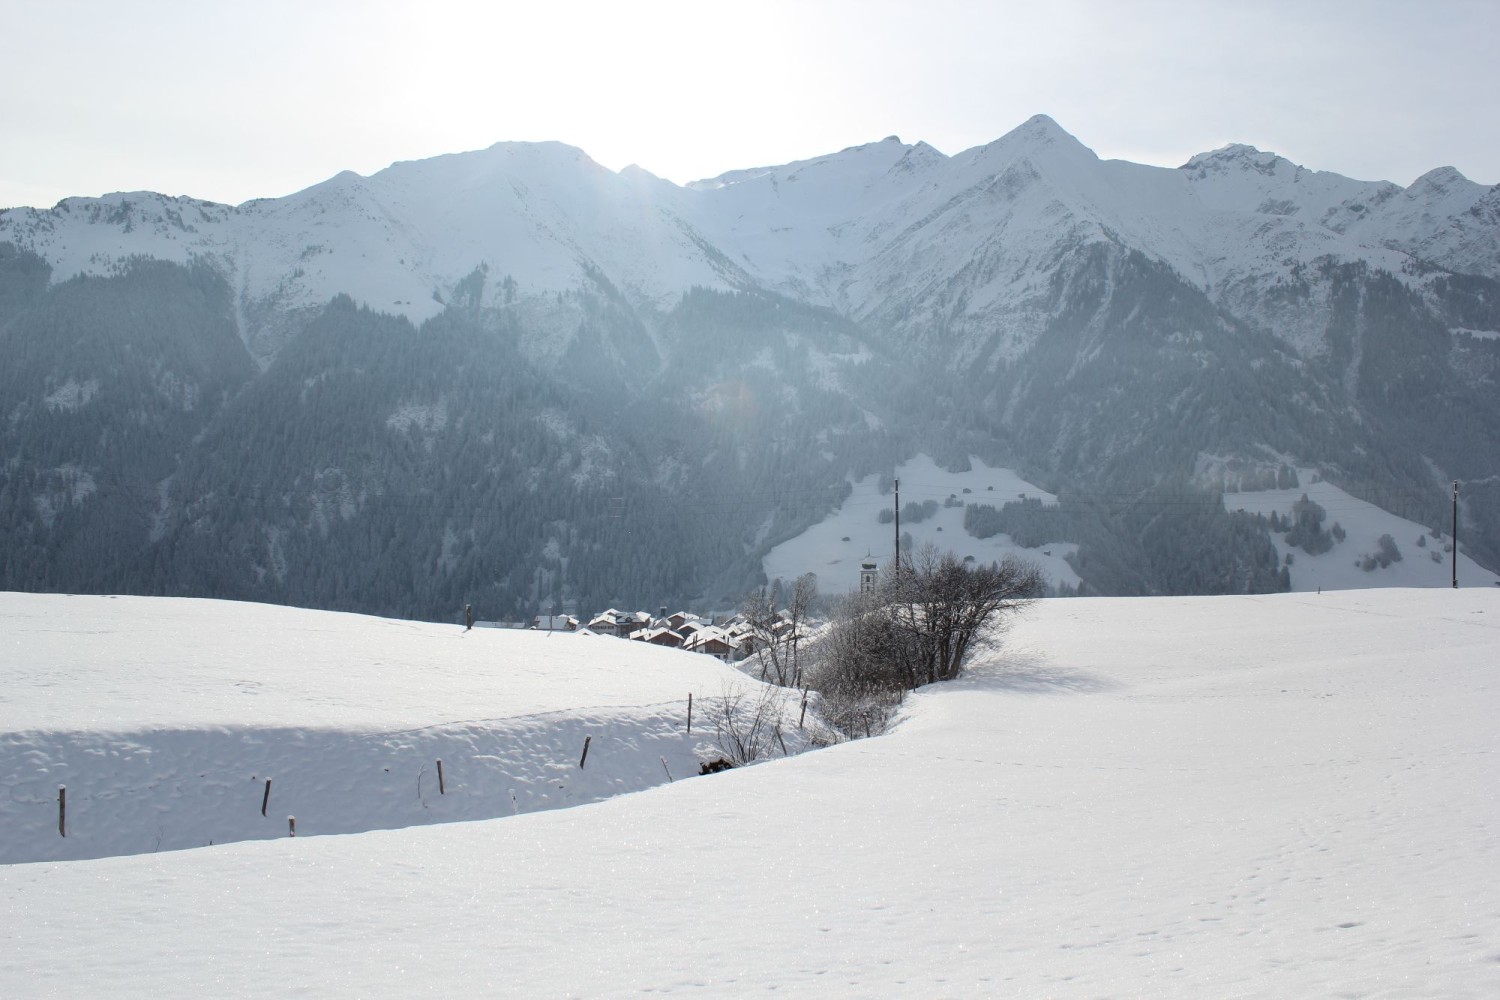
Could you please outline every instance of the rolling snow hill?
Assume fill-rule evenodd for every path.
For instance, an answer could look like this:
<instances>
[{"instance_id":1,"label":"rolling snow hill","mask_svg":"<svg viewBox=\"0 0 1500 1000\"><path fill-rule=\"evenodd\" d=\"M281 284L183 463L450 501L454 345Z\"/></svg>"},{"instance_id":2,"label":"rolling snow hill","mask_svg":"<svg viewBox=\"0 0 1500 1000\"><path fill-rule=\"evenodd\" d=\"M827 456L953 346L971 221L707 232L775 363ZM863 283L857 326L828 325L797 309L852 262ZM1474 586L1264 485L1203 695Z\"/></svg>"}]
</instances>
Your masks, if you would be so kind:
<instances>
[{"instance_id":1,"label":"rolling snow hill","mask_svg":"<svg viewBox=\"0 0 1500 1000\"><path fill-rule=\"evenodd\" d=\"M0 603L8 643L0 717L6 795L0 801L0 863L65 860L173 850L287 836L292 815L300 837L489 818L580 804L697 774L700 762L719 758L712 709L729 693L763 687L713 658L590 634L474 629L251 604L185 599L5 594ZM812 731L798 729L795 692L775 690L787 723L782 739L790 753L806 748ZM59 786L65 786L66 837L59 834ZM688 731L689 696L696 697L697 724Z\"/></svg>"},{"instance_id":2,"label":"rolling snow hill","mask_svg":"<svg viewBox=\"0 0 1500 1000\"><path fill-rule=\"evenodd\" d=\"M0 995L43 998L106 994L121 998L277 995L741 996L767 993L811 997L1049 996L1260 997L1360 995L1479 1000L1500 992L1500 814L1495 665L1500 659L1500 591L1393 590L1244 597L1056 600L1040 602L1017 624L1002 650L957 682L917 691L891 734L571 808L476 822L233 844L145 855L0 866ZM477 716L475 701L508 690L529 708L651 704L684 686L681 657L646 649L626 672L557 638L524 643L407 623L228 604L0 595L0 613L26 658L5 658L8 810L20 809L16 771L41 788L61 782L57 749L105 748L104 735L161 718L206 744L219 732L255 733L261 719L361 737L377 726L443 727ZM64 776L113 771L93 809L128 817L127 754L78 753ZM351 804L370 789L323 774L315 810ZM389 660L379 686L349 684L373 657ZM283 663L277 643L301 641L298 668ZM239 793L211 807L260 815ZM189 782L180 776L156 792L186 800ZM122 668L85 661L118 650ZM456 796L474 794L456 771Z\"/></svg>"}]
</instances>

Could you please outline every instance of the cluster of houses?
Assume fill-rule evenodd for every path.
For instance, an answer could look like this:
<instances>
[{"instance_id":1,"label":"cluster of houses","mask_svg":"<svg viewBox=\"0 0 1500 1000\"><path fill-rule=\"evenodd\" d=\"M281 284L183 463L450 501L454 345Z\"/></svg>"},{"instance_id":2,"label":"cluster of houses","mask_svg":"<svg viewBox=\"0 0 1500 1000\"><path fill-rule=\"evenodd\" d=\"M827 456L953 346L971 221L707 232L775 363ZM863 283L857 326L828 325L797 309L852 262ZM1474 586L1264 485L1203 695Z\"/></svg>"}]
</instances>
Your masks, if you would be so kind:
<instances>
[{"instance_id":1,"label":"cluster of houses","mask_svg":"<svg viewBox=\"0 0 1500 1000\"><path fill-rule=\"evenodd\" d=\"M737 614L716 625L712 619L682 611L670 614L663 607L656 617L644 611L624 612L611 608L584 622L570 615L540 615L535 617L529 628L546 631L566 631L576 634L613 636L710 655L726 662L739 661L753 654L767 638L764 632L759 634L743 616ZM780 618L770 630L779 641L793 629L793 622Z\"/></svg>"}]
</instances>

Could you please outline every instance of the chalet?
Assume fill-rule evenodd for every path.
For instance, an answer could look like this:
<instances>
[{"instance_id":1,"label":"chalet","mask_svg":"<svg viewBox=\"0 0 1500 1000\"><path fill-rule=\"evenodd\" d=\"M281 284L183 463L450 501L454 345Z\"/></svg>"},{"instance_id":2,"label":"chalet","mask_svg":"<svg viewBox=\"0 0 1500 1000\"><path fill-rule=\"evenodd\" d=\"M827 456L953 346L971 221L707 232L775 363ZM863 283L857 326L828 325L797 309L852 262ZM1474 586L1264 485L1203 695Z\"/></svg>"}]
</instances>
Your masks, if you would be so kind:
<instances>
[{"instance_id":1,"label":"chalet","mask_svg":"<svg viewBox=\"0 0 1500 1000\"><path fill-rule=\"evenodd\" d=\"M727 662L734 657L739 643L722 630L714 626L708 626L694 632L686 641L683 647L686 651L708 654Z\"/></svg>"},{"instance_id":2,"label":"chalet","mask_svg":"<svg viewBox=\"0 0 1500 1000\"><path fill-rule=\"evenodd\" d=\"M606 611L589 620L586 627L597 634L606 635L617 635L613 611Z\"/></svg>"},{"instance_id":3,"label":"chalet","mask_svg":"<svg viewBox=\"0 0 1500 1000\"><path fill-rule=\"evenodd\" d=\"M621 635L627 635L631 632L644 628L652 627L654 621L652 616L647 612L640 611L636 612L627 612L622 614L619 622Z\"/></svg>"},{"instance_id":4,"label":"chalet","mask_svg":"<svg viewBox=\"0 0 1500 1000\"><path fill-rule=\"evenodd\" d=\"M594 617L587 623L587 627L598 634L605 635L621 636L628 633L621 630L621 622L626 617L624 612L611 608Z\"/></svg>"},{"instance_id":5,"label":"chalet","mask_svg":"<svg viewBox=\"0 0 1500 1000\"><path fill-rule=\"evenodd\" d=\"M647 642L652 644L674 648L681 648L685 641L683 636L671 629L659 627L636 630L627 637L633 640Z\"/></svg>"},{"instance_id":6,"label":"chalet","mask_svg":"<svg viewBox=\"0 0 1500 1000\"><path fill-rule=\"evenodd\" d=\"M699 619L686 621L681 627L674 629L685 637L689 637L693 634L706 628L710 628L715 627L706 621Z\"/></svg>"},{"instance_id":7,"label":"chalet","mask_svg":"<svg viewBox=\"0 0 1500 1000\"><path fill-rule=\"evenodd\" d=\"M567 615L539 615L534 618L531 629L543 631L576 631L579 626L578 618Z\"/></svg>"}]
</instances>

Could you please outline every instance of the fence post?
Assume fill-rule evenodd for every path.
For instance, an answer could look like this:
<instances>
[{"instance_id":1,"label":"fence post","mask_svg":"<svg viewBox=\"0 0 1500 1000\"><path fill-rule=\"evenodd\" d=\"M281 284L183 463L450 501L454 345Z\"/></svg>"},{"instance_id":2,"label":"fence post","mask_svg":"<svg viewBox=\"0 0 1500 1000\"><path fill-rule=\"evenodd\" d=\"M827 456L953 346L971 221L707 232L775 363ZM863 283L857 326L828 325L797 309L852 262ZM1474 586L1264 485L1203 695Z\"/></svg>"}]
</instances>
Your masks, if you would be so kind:
<instances>
[{"instance_id":1,"label":"fence post","mask_svg":"<svg viewBox=\"0 0 1500 1000\"><path fill-rule=\"evenodd\" d=\"M271 788L272 779L268 777L265 782L263 798L261 809L261 814L264 818L267 814L267 810Z\"/></svg>"},{"instance_id":2,"label":"fence post","mask_svg":"<svg viewBox=\"0 0 1500 1000\"><path fill-rule=\"evenodd\" d=\"M586 736L581 757L579 763L580 769L584 768L588 752L591 739L591 736Z\"/></svg>"},{"instance_id":3,"label":"fence post","mask_svg":"<svg viewBox=\"0 0 1500 1000\"><path fill-rule=\"evenodd\" d=\"M660 759L664 770L669 780L669 783L676 781L671 774L664 756L660 757Z\"/></svg>"},{"instance_id":4,"label":"fence post","mask_svg":"<svg viewBox=\"0 0 1500 1000\"><path fill-rule=\"evenodd\" d=\"M60 836L66 837L66 785L59 785L58 801L59 803L59 813L58 828Z\"/></svg>"},{"instance_id":5,"label":"fence post","mask_svg":"<svg viewBox=\"0 0 1500 1000\"><path fill-rule=\"evenodd\" d=\"M295 822L295 817L288 815L289 829L289 837L296 837Z\"/></svg>"},{"instance_id":6,"label":"fence post","mask_svg":"<svg viewBox=\"0 0 1500 1000\"><path fill-rule=\"evenodd\" d=\"M799 716L799 730L804 728L803 723L804 723L807 704L807 689L804 688L802 692L801 705L801 710Z\"/></svg>"},{"instance_id":7,"label":"fence post","mask_svg":"<svg viewBox=\"0 0 1500 1000\"><path fill-rule=\"evenodd\" d=\"M693 695L690 691L688 698L687 721L687 726L686 730L689 735L691 733L692 723L692 715Z\"/></svg>"},{"instance_id":8,"label":"fence post","mask_svg":"<svg viewBox=\"0 0 1500 1000\"><path fill-rule=\"evenodd\" d=\"M443 766L441 759L436 760L440 791L440 795L445 793L445 788Z\"/></svg>"}]
</instances>

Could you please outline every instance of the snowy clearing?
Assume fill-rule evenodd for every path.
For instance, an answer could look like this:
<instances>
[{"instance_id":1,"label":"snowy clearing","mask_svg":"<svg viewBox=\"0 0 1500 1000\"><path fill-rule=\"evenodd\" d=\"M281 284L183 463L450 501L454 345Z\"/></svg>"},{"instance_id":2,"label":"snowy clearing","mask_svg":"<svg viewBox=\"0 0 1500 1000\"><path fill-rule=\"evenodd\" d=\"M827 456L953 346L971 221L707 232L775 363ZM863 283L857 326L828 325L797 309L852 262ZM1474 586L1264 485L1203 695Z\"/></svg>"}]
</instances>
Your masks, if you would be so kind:
<instances>
[{"instance_id":1,"label":"snowy clearing","mask_svg":"<svg viewBox=\"0 0 1500 1000\"><path fill-rule=\"evenodd\" d=\"M1492 997L1500 994L1500 738L1497 734L1500 590L1471 588L1176 599L1081 599L1042 601L1017 625L1004 649L963 681L918 692L893 734L587 805L482 822L247 843L150 855L0 866L0 995L21 997L384 996L620 997L637 995L863 997ZM300 692L276 694L276 723L361 730L375 719L416 725L476 716L475 690L455 677L314 704L315 676L341 661L317 632L400 646L398 622L204 602L138 601L130 618L188 675L175 646L263 629L260 641L238 651L241 679ZM118 644L89 634L107 599L5 595L5 732L99 732L164 713L181 729L199 712L205 733L236 723L229 693L182 694L143 648L110 681L79 667L73 644ZM300 671L277 664L277 638L258 615L306 616ZM557 705L586 705L609 692L554 659ZM27 639L17 619L52 623L50 648ZM480 644L455 635L424 669ZM181 632L200 604L210 607L215 626ZM244 695L239 725L255 726L255 696ZM518 663L562 641L538 637ZM657 700L655 681L644 679L639 704ZM6 783L25 750L10 744ZM671 651L641 650L673 666Z\"/></svg>"},{"instance_id":2,"label":"snowy clearing","mask_svg":"<svg viewBox=\"0 0 1500 1000\"><path fill-rule=\"evenodd\" d=\"M1441 525L1439 536L1433 536L1428 526L1397 516L1322 479L1314 480L1315 470L1299 469L1299 476L1306 485L1286 489L1224 494L1225 509L1269 516L1274 512L1284 518L1292 513L1294 504L1304 495L1326 511L1325 531L1337 522L1346 534L1327 551L1314 556L1288 543L1286 533L1270 535L1284 564L1290 554L1289 573L1293 591L1314 592L1321 590L1381 587L1451 587L1453 576L1451 537ZM1459 587L1490 587L1500 582L1500 576L1482 567L1464 554L1461 542L1458 563ZM1383 566L1363 567L1370 564L1366 557L1379 551L1379 538L1390 534L1402 558Z\"/></svg>"},{"instance_id":3,"label":"snowy clearing","mask_svg":"<svg viewBox=\"0 0 1500 1000\"><path fill-rule=\"evenodd\" d=\"M1078 549L1075 543L1056 543L1033 548L1018 546L1006 533L979 540L964 529L964 504L985 504L997 507L1029 497L1055 504L1056 497L1021 479L1013 470L991 467L971 456L969 472L950 473L926 455L919 455L897 468L902 505L932 501L939 505L934 515L915 523L903 517L901 533L910 534L915 548L929 542L962 558L968 556L986 564L1014 554L1038 565L1051 583L1077 586L1081 580L1064 558ZM832 594L854 590L858 585L860 564L869 554L883 567L891 558L895 543L894 522L880 523L877 516L891 508L894 498L889 489L882 494L878 476L869 476L853 484L849 498L824 520L772 549L762 561L767 580L792 581L808 571L817 575L820 589ZM943 506L951 497L956 506Z\"/></svg>"}]
</instances>

